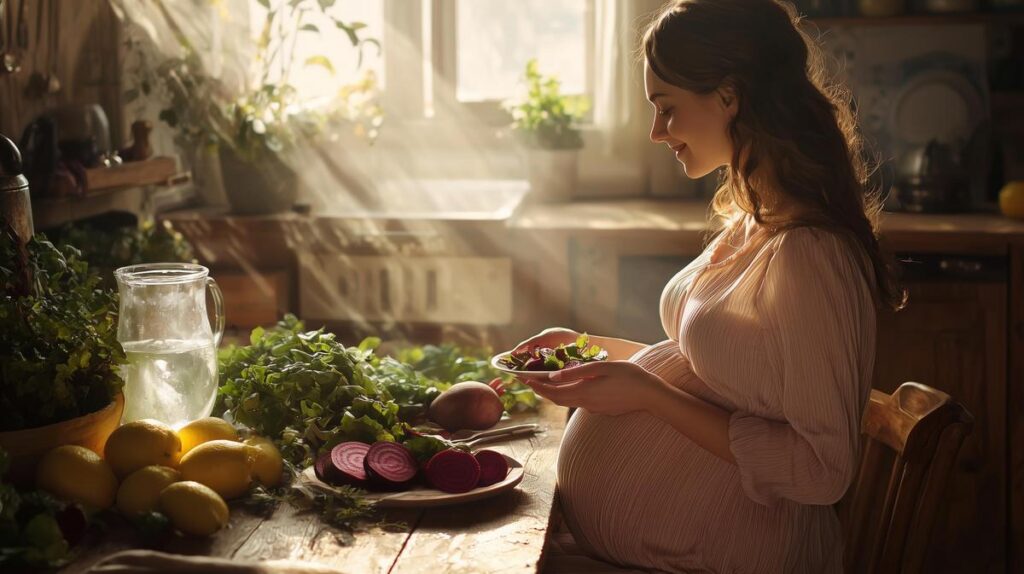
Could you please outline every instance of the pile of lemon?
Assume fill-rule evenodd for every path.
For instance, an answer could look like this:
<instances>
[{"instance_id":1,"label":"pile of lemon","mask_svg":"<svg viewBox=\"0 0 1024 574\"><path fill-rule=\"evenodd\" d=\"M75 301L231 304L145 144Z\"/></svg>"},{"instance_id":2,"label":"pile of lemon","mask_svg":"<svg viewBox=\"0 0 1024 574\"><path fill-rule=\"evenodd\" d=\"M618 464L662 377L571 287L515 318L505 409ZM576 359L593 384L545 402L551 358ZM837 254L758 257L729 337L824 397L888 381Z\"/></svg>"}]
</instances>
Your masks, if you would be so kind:
<instances>
[{"instance_id":1,"label":"pile of lemon","mask_svg":"<svg viewBox=\"0 0 1024 574\"><path fill-rule=\"evenodd\" d=\"M225 499L232 499L247 492L253 480L267 487L277 486L282 478L283 464L280 452L269 439L255 436L241 441L235 428L228 422L216 417L208 417L191 422L177 431L161 422L147 419L126 423L115 430L108 439L102 457L85 447L68 445L54 448L43 457L37 471L37 487L63 499L80 504L89 510L102 510L115 505L122 514L131 517L153 511L162 512L178 530L190 535L209 536L228 524L229 512Z\"/></svg>"}]
</instances>

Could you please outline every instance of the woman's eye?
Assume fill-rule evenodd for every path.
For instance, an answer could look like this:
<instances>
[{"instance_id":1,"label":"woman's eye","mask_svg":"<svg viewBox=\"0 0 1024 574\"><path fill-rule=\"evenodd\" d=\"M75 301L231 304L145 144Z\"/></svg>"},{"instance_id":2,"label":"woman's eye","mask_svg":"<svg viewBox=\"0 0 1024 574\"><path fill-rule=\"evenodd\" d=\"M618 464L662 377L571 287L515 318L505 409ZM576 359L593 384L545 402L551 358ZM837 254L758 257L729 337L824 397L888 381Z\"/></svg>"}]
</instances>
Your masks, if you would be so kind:
<instances>
[{"instance_id":1,"label":"woman's eye","mask_svg":"<svg viewBox=\"0 0 1024 574\"><path fill-rule=\"evenodd\" d=\"M667 108L665 109L657 110L657 114L661 116L666 116L670 114L672 110L670 109L672 108Z\"/></svg>"}]
</instances>

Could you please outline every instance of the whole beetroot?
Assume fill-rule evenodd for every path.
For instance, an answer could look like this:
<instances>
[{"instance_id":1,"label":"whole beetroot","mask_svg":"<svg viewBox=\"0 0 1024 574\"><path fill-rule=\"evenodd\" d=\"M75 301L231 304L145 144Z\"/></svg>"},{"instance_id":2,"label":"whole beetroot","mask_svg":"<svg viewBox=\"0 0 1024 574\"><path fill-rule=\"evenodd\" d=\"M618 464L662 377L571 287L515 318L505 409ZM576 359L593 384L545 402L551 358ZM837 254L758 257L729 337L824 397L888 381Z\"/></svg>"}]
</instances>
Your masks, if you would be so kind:
<instances>
[{"instance_id":1,"label":"whole beetroot","mask_svg":"<svg viewBox=\"0 0 1024 574\"><path fill-rule=\"evenodd\" d=\"M429 408L429 418L449 432L453 432L464 429L481 430L493 427L500 419L504 410L502 402L494 389L483 383L470 381L457 383L434 399Z\"/></svg>"}]
</instances>

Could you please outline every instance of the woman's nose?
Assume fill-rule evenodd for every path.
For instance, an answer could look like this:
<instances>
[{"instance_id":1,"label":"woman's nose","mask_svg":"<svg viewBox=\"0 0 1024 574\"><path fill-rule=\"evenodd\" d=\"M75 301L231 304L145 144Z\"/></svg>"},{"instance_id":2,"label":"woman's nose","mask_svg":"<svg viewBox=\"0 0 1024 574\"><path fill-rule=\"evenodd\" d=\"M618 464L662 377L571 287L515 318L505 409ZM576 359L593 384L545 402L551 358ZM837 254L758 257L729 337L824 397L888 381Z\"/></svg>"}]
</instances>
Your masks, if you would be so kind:
<instances>
[{"instance_id":1,"label":"woman's nose","mask_svg":"<svg viewBox=\"0 0 1024 574\"><path fill-rule=\"evenodd\" d=\"M654 143L665 141L667 134L664 123L656 113L650 133L650 140Z\"/></svg>"}]
</instances>

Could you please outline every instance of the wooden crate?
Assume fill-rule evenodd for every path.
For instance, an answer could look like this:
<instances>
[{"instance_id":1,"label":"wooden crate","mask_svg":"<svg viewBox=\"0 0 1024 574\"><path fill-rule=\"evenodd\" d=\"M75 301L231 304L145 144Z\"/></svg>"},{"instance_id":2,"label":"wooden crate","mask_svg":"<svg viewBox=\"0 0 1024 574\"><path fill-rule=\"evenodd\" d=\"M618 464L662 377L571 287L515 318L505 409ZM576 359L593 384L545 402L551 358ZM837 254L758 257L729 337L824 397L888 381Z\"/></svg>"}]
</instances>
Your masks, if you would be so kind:
<instances>
[{"instance_id":1,"label":"wooden crate","mask_svg":"<svg viewBox=\"0 0 1024 574\"><path fill-rule=\"evenodd\" d=\"M165 184L177 174L177 166L174 158L161 156L135 162L128 162L117 166L86 169L87 192L117 187L132 186L140 186L154 184Z\"/></svg>"}]
</instances>

